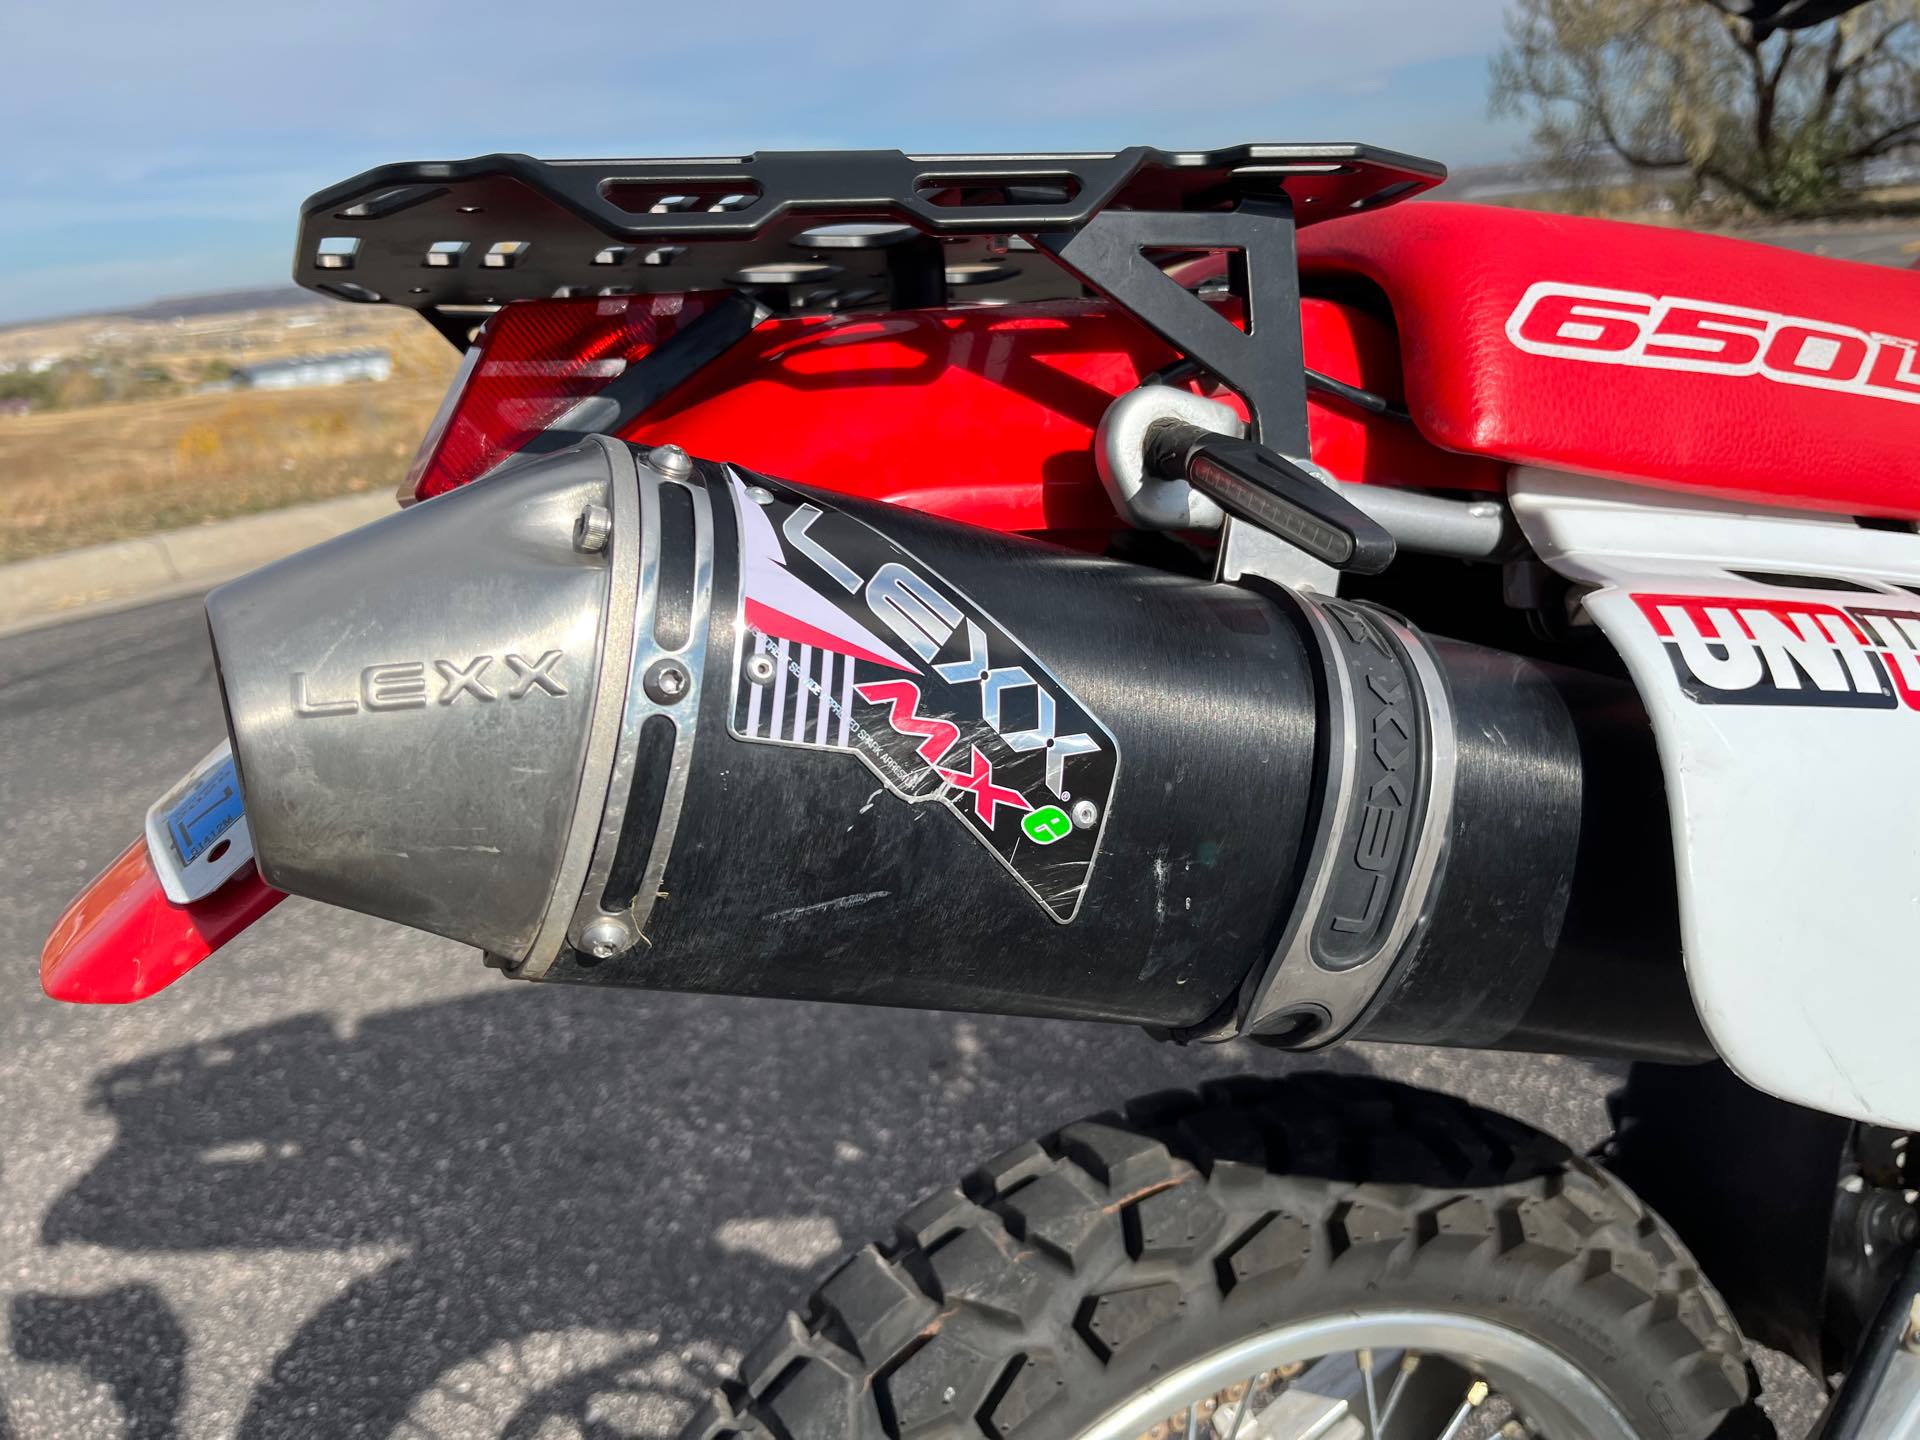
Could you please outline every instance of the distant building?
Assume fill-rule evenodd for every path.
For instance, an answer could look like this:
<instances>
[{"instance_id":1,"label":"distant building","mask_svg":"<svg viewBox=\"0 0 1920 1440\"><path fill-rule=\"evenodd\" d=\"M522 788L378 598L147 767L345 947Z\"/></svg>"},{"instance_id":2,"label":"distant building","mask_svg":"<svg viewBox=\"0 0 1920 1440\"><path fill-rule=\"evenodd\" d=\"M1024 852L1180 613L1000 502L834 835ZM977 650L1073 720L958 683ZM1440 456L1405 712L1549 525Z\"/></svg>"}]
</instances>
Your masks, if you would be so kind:
<instances>
[{"instance_id":1,"label":"distant building","mask_svg":"<svg viewBox=\"0 0 1920 1440\"><path fill-rule=\"evenodd\" d=\"M392 374L392 359L388 350L368 348L329 354L296 357L236 367L233 372L233 382L240 387L259 389L285 389L333 386L359 381L386 381Z\"/></svg>"}]
</instances>

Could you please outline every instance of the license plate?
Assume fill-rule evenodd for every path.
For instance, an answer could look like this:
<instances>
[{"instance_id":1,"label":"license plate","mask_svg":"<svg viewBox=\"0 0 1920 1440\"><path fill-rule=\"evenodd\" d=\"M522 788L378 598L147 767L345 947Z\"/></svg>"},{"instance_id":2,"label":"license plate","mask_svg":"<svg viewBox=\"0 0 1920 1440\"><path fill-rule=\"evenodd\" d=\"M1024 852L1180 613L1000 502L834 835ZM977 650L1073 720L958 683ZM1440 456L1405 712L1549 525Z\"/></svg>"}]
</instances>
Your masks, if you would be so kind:
<instances>
[{"instance_id":1,"label":"license plate","mask_svg":"<svg viewBox=\"0 0 1920 1440\"><path fill-rule=\"evenodd\" d=\"M222 743L149 809L146 827L148 850L168 899L185 905L205 897L253 861L253 849L237 772L229 743Z\"/></svg>"}]
</instances>

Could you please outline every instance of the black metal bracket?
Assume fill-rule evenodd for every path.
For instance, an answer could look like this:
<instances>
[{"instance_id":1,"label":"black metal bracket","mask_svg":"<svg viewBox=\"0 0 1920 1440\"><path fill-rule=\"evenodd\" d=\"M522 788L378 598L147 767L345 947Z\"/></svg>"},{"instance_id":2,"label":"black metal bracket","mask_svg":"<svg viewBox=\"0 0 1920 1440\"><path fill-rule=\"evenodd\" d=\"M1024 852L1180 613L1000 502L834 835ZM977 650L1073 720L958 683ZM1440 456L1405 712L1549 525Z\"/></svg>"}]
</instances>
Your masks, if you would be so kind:
<instances>
[{"instance_id":1,"label":"black metal bracket","mask_svg":"<svg viewBox=\"0 0 1920 1440\"><path fill-rule=\"evenodd\" d=\"M1303 458L1308 452L1304 367L1299 322L1299 290L1292 207L1283 200L1246 203L1227 213L1103 212L1070 236L1042 236L1038 242L1083 282L1135 316L1176 349L1243 397L1250 411L1250 436L1284 453ZM1166 274L1147 252L1226 251L1230 292L1241 302L1244 330Z\"/></svg>"},{"instance_id":2,"label":"black metal bracket","mask_svg":"<svg viewBox=\"0 0 1920 1440\"><path fill-rule=\"evenodd\" d=\"M632 363L618 376L587 399L577 403L520 446L519 454L549 454L578 442L586 433L615 434L748 335L767 313L748 293L730 295Z\"/></svg>"}]
</instances>

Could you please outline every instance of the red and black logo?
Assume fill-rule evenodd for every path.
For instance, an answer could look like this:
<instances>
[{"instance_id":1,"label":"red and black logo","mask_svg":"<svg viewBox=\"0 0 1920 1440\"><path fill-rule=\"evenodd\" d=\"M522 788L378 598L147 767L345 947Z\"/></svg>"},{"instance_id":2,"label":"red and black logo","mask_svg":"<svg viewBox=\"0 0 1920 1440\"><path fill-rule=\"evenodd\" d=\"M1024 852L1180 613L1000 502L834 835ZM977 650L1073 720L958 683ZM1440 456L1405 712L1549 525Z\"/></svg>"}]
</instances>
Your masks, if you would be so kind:
<instances>
[{"instance_id":1,"label":"red and black logo","mask_svg":"<svg viewBox=\"0 0 1920 1440\"><path fill-rule=\"evenodd\" d=\"M1636 594L1632 597L1663 643L1684 692L1698 703L1920 710L1920 611L1880 605L1839 605L1796 599L1658 594Z\"/></svg>"}]
</instances>

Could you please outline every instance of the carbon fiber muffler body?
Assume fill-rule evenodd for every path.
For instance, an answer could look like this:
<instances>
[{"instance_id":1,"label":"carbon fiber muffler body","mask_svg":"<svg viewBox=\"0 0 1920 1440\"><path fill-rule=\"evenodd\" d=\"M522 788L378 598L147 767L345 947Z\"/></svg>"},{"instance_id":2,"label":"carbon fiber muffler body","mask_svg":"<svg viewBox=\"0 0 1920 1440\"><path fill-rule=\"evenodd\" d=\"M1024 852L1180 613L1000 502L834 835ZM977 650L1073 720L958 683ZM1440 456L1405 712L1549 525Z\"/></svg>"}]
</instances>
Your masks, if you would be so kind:
<instances>
[{"instance_id":1,"label":"carbon fiber muffler body","mask_svg":"<svg viewBox=\"0 0 1920 1440\"><path fill-rule=\"evenodd\" d=\"M1214 584L796 488L745 471L600 439L505 471L219 590L208 609L260 866L276 886L474 943L523 978L1127 1021L1182 1035L1249 1033L1296 1045L1373 1032L1435 1042L1672 1052L1695 1044L1688 1009L1652 1044L1644 1011L1584 1035L1562 976L1673 958L1670 884L1626 922L1617 905L1586 903L1580 867L1610 878L1608 828L1643 822L1664 837L1657 773L1618 691L1504 654L1427 639L1387 613L1342 601ZM1585 767L1600 752L1633 771L1608 783L1654 807L1636 818L1595 802Z\"/></svg>"}]
</instances>

